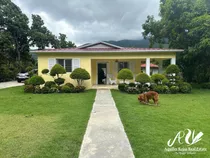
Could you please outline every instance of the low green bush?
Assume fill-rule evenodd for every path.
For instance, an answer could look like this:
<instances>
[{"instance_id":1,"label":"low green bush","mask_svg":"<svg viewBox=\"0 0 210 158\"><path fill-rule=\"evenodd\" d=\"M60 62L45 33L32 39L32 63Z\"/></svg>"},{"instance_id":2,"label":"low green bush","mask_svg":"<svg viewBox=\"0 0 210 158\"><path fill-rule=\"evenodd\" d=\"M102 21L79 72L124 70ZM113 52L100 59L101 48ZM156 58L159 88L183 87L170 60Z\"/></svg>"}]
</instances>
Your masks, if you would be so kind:
<instances>
[{"instance_id":1,"label":"low green bush","mask_svg":"<svg viewBox=\"0 0 210 158\"><path fill-rule=\"evenodd\" d=\"M53 81L49 81L45 82L45 85L44 86L49 88L56 87L56 83Z\"/></svg>"},{"instance_id":2,"label":"low green bush","mask_svg":"<svg viewBox=\"0 0 210 158\"><path fill-rule=\"evenodd\" d=\"M35 88L34 87L33 85L25 85L24 90L25 93L34 93Z\"/></svg>"},{"instance_id":3,"label":"low green bush","mask_svg":"<svg viewBox=\"0 0 210 158\"><path fill-rule=\"evenodd\" d=\"M67 83L64 85L71 87L69 88L74 88L74 85L71 83Z\"/></svg>"},{"instance_id":4,"label":"low green bush","mask_svg":"<svg viewBox=\"0 0 210 158\"><path fill-rule=\"evenodd\" d=\"M40 94L42 91L39 85L35 86L34 94L35 93L36 94Z\"/></svg>"},{"instance_id":5,"label":"low green bush","mask_svg":"<svg viewBox=\"0 0 210 158\"><path fill-rule=\"evenodd\" d=\"M166 78L165 77L162 81L163 86L164 85L167 85L171 82Z\"/></svg>"},{"instance_id":6,"label":"low green bush","mask_svg":"<svg viewBox=\"0 0 210 158\"><path fill-rule=\"evenodd\" d=\"M146 74L144 73L141 73L137 74L137 75L135 79L135 81L141 83L141 84L150 83L151 81L150 77Z\"/></svg>"},{"instance_id":7,"label":"low green bush","mask_svg":"<svg viewBox=\"0 0 210 158\"><path fill-rule=\"evenodd\" d=\"M201 84L201 88L206 89L210 89L210 82L206 82L208 83L203 83Z\"/></svg>"},{"instance_id":8,"label":"low green bush","mask_svg":"<svg viewBox=\"0 0 210 158\"><path fill-rule=\"evenodd\" d=\"M28 68L27 66L25 70L28 72L32 70L34 68L30 66L28 66Z\"/></svg>"},{"instance_id":9,"label":"low green bush","mask_svg":"<svg viewBox=\"0 0 210 158\"><path fill-rule=\"evenodd\" d=\"M192 91L192 87L189 83L185 82L179 84L179 89L181 93L190 93Z\"/></svg>"},{"instance_id":10,"label":"low green bush","mask_svg":"<svg viewBox=\"0 0 210 158\"><path fill-rule=\"evenodd\" d=\"M127 93L130 94L138 94L139 91L138 90L136 87L128 87L126 90Z\"/></svg>"},{"instance_id":11,"label":"low green bush","mask_svg":"<svg viewBox=\"0 0 210 158\"><path fill-rule=\"evenodd\" d=\"M27 79L24 81L24 85L29 85L29 79Z\"/></svg>"},{"instance_id":12,"label":"low green bush","mask_svg":"<svg viewBox=\"0 0 210 158\"><path fill-rule=\"evenodd\" d=\"M125 82L125 80L132 80L133 78L133 74L131 70L129 69L126 68L122 69L118 72L117 79L119 79L123 80L124 84Z\"/></svg>"},{"instance_id":13,"label":"low green bush","mask_svg":"<svg viewBox=\"0 0 210 158\"><path fill-rule=\"evenodd\" d=\"M123 92L125 92L125 86L128 84L124 83L120 83L119 85L118 83L118 89Z\"/></svg>"},{"instance_id":14,"label":"low green bush","mask_svg":"<svg viewBox=\"0 0 210 158\"><path fill-rule=\"evenodd\" d=\"M58 78L54 80L57 85L62 85L65 81L65 79L63 78Z\"/></svg>"},{"instance_id":15,"label":"low green bush","mask_svg":"<svg viewBox=\"0 0 210 158\"><path fill-rule=\"evenodd\" d=\"M151 77L152 80L157 84L161 84L163 79L165 79L165 76L161 74L153 74Z\"/></svg>"},{"instance_id":16,"label":"low green bush","mask_svg":"<svg viewBox=\"0 0 210 158\"><path fill-rule=\"evenodd\" d=\"M29 80L29 84L34 85L32 86L41 85L45 83L44 79L41 77L41 76L36 75L32 76Z\"/></svg>"},{"instance_id":17,"label":"low green bush","mask_svg":"<svg viewBox=\"0 0 210 158\"><path fill-rule=\"evenodd\" d=\"M41 73L44 74L48 74L49 72L49 70L47 69L43 69Z\"/></svg>"},{"instance_id":18,"label":"low green bush","mask_svg":"<svg viewBox=\"0 0 210 158\"><path fill-rule=\"evenodd\" d=\"M77 86L74 88L74 92L78 93L83 92L85 91L86 87L84 86Z\"/></svg>"},{"instance_id":19,"label":"low green bush","mask_svg":"<svg viewBox=\"0 0 210 158\"><path fill-rule=\"evenodd\" d=\"M43 86L45 87L42 87L41 91L44 95L45 94L49 93L49 90L50 88Z\"/></svg>"},{"instance_id":20,"label":"low green bush","mask_svg":"<svg viewBox=\"0 0 210 158\"><path fill-rule=\"evenodd\" d=\"M61 88L61 92L64 93L71 93L71 88L69 86L65 85L64 84Z\"/></svg>"},{"instance_id":21,"label":"low green bush","mask_svg":"<svg viewBox=\"0 0 210 158\"><path fill-rule=\"evenodd\" d=\"M49 90L49 93L57 93L58 91L59 90L55 87L51 87Z\"/></svg>"},{"instance_id":22,"label":"low green bush","mask_svg":"<svg viewBox=\"0 0 210 158\"><path fill-rule=\"evenodd\" d=\"M173 94L175 94L179 92L179 87L177 86L171 86L170 88L170 92Z\"/></svg>"},{"instance_id":23,"label":"low green bush","mask_svg":"<svg viewBox=\"0 0 210 158\"><path fill-rule=\"evenodd\" d=\"M129 87L136 87L136 84L132 82L130 84L129 82Z\"/></svg>"},{"instance_id":24,"label":"low green bush","mask_svg":"<svg viewBox=\"0 0 210 158\"><path fill-rule=\"evenodd\" d=\"M158 85L154 86L152 90L157 92L158 93L162 94L160 93L165 94L171 93L170 92L170 90L168 86L166 85Z\"/></svg>"}]
</instances>

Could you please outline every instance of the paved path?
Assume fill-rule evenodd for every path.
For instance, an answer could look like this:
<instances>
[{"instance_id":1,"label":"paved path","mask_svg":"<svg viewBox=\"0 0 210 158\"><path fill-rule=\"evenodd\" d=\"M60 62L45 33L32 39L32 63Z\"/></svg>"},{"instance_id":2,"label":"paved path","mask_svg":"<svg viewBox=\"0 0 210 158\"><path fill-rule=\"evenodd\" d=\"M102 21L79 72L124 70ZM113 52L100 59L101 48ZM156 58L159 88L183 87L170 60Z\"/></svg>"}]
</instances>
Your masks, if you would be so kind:
<instances>
[{"instance_id":1,"label":"paved path","mask_svg":"<svg viewBox=\"0 0 210 158\"><path fill-rule=\"evenodd\" d=\"M2 89L12 87L21 86L25 84L23 83L19 83L16 81L11 81L7 82L0 82L0 89Z\"/></svg>"},{"instance_id":2,"label":"paved path","mask_svg":"<svg viewBox=\"0 0 210 158\"><path fill-rule=\"evenodd\" d=\"M93 103L93 108L88 124L81 148L79 158L134 158L134 156L129 142L125 132L116 107L113 98L112 98L110 90L104 90L100 89L102 90L97 90L97 92L94 104Z\"/></svg>"}]
</instances>

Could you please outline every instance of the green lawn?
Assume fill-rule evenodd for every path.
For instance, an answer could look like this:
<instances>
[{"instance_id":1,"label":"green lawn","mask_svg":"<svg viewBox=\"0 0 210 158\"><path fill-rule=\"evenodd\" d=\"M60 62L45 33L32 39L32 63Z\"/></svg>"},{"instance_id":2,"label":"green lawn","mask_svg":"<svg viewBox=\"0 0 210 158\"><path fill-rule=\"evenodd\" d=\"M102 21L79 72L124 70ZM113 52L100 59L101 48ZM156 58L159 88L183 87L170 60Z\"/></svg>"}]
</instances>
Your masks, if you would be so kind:
<instances>
[{"instance_id":1,"label":"green lawn","mask_svg":"<svg viewBox=\"0 0 210 158\"><path fill-rule=\"evenodd\" d=\"M95 94L95 90L90 90L83 93L77 94L25 94L22 86L17 88L12 88L0 90L0 157L8 158L9 157L18 157L22 158L27 157L49 157L62 158L66 157L71 158L77 158L88 121L94 100Z\"/></svg>"},{"instance_id":2,"label":"green lawn","mask_svg":"<svg viewBox=\"0 0 210 158\"><path fill-rule=\"evenodd\" d=\"M118 109L127 134L132 147L136 158L157 158L190 157L210 157L210 99L210 90L193 90L192 94L166 94L160 95L160 107L149 106L140 104L137 99L137 95L134 95L122 93L116 90L113 90L112 93ZM167 148L167 141L175 138L177 132L188 128L194 130L195 128L196 134L201 131L204 133L202 140L195 144L189 147L195 147L207 148L208 152L198 152L194 155L177 155L173 152L165 152L164 149ZM185 143L180 146L178 142L174 143L174 147L188 147Z\"/></svg>"}]
</instances>

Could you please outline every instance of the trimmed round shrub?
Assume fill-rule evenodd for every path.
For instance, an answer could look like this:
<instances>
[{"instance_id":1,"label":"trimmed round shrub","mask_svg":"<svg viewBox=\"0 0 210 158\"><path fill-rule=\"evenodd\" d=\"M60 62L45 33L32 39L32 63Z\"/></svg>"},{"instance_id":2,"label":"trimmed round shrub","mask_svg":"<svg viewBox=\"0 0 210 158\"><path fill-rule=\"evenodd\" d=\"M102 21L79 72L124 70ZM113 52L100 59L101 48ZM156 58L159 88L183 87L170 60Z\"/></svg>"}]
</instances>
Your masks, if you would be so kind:
<instances>
[{"instance_id":1,"label":"trimmed round shrub","mask_svg":"<svg viewBox=\"0 0 210 158\"><path fill-rule=\"evenodd\" d=\"M71 83L66 83L65 85L69 86L70 88L74 88L74 85Z\"/></svg>"},{"instance_id":2,"label":"trimmed round shrub","mask_svg":"<svg viewBox=\"0 0 210 158\"><path fill-rule=\"evenodd\" d=\"M45 87L42 87L41 91L44 95L45 94L49 93L49 90L50 88L43 86Z\"/></svg>"},{"instance_id":3,"label":"trimmed round shrub","mask_svg":"<svg viewBox=\"0 0 210 158\"><path fill-rule=\"evenodd\" d=\"M66 93L70 93L71 92L71 88L68 86L67 85L63 85L61 88L61 92Z\"/></svg>"},{"instance_id":4,"label":"trimmed round shrub","mask_svg":"<svg viewBox=\"0 0 210 158\"><path fill-rule=\"evenodd\" d=\"M157 85L155 86L154 86L153 90L158 93L164 93L164 89L163 85Z\"/></svg>"},{"instance_id":5,"label":"trimmed round shrub","mask_svg":"<svg viewBox=\"0 0 210 158\"><path fill-rule=\"evenodd\" d=\"M163 93L167 94L170 93L170 89L167 85L163 85Z\"/></svg>"},{"instance_id":6,"label":"trimmed round shrub","mask_svg":"<svg viewBox=\"0 0 210 158\"><path fill-rule=\"evenodd\" d=\"M48 74L49 72L49 70L47 69L43 69L41 73L44 74Z\"/></svg>"},{"instance_id":7,"label":"trimmed round shrub","mask_svg":"<svg viewBox=\"0 0 210 158\"><path fill-rule=\"evenodd\" d=\"M65 79L63 78L58 78L54 80L57 85L62 85L65 81Z\"/></svg>"},{"instance_id":8,"label":"trimmed round shrub","mask_svg":"<svg viewBox=\"0 0 210 158\"><path fill-rule=\"evenodd\" d=\"M169 65L166 69L166 73L169 74L174 74L172 73L178 74L180 71L179 67L177 65L171 64L173 65Z\"/></svg>"},{"instance_id":9,"label":"trimmed round shrub","mask_svg":"<svg viewBox=\"0 0 210 158\"><path fill-rule=\"evenodd\" d=\"M62 66L59 64L55 64L52 68L50 72L50 75L53 76L57 76L59 79L59 74L65 74L66 72L66 71L63 66Z\"/></svg>"},{"instance_id":10,"label":"trimmed round shrub","mask_svg":"<svg viewBox=\"0 0 210 158\"><path fill-rule=\"evenodd\" d=\"M129 87L135 87L137 85L135 83L131 82L130 84L129 82Z\"/></svg>"},{"instance_id":11,"label":"trimmed round shrub","mask_svg":"<svg viewBox=\"0 0 210 158\"><path fill-rule=\"evenodd\" d=\"M133 74L131 70L126 68L123 68L125 69L122 69L118 72L117 79L119 79L123 80L124 83L126 79L128 80L132 80L133 78Z\"/></svg>"},{"instance_id":12,"label":"trimmed round shrub","mask_svg":"<svg viewBox=\"0 0 210 158\"><path fill-rule=\"evenodd\" d=\"M161 84L162 80L165 79L165 76L161 74L153 74L151 77L152 80L157 84Z\"/></svg>"},{"instance_id":13,"label":"trimmed round shrub","mask_svg":"<svg viewBox=\"0 0 210 158\"><path fill-rule=\"evenodd\" d=\"M162 81L163 86L164 85L168 85L170 83L168 79L166 78L165 77Z\"/></svg>"},{"instance_id":14,"label":"trimmed round shrub","mask_svg":"<svg viewBox=\"0 0 210 158\"><path fill-rule=\"evenodd\" d=\"M49 89L49 93L54 93L58 92L58 89L56 87L52 87Z\"/></svg>"},{"instance_id":15,"label":"trimmed round shrub","mask_svg":"<svg viewBox=\"0 0 210 158\"><path fill-rule=\"evenodd\" d=\"M35 86L35 88L34 93L39 94L42 92L40 86L39 85Z\"/></svg>"},{"instance_id":16,"label":"trimmed round shrub","mask_svg":"<svg viewBox=\"0 0 210 158\"><path fill-rule=\"evenodd\" d=\"M120 83L119 85L118 83L118 89L123 92L125 91L125 86L128 84L124 83Z\"/></svg>"},{"instance_id":17,"label":"trimmed round shrub","mask_svg":"<svg viewBox=\"0 0 210 158\"><path fill-rule=\"evenodd\" d=\"M189 83L185 82L184 82L180 84L179 85L179 89L181 93L190 93L192 91L192 87Z\"/></svg>"},{"instance_id":18,"label":"trimmed round shrub","mask_svg":"<svg viewBox=\"0 0 210 158\"><path fill-rule=\"evenodd\" d=\"M33 85L25 85L24 90L25 93L34 93L34 89L35 89Z\"/></svg>"},{"instance_id":19,"label":"trimmed round shrub","mask_svg":"<svg viewBox=\"0 0 210 158\"><path fill-rule=\"evenodd\" d=\"M130 94L137 94L139 92L137 88L135 87L128 87L126 90L127 93Z\"/></svg>"},{"instance_id":20,"label":"trimmed round shrub","mask_svg":"<svg viewBox=\"0 0 210 158\"><path fill-rule=\"evenodd\" d=\"M76 86L74 90L75 90L76 93L84 92L86 87L84 86Z\"/></svg>"},{"instance_id":21,"label":"trimmed round shrub","mask_svg":"<svg viewBox=\"0 0 210 158\"><path fill-rule=\"evenodd\" d=\"M171 86L170 88L170 92L173 94L175 94L179 92L179 87L177 86Z\"/></svg>"},{"instance_id":22,"label":"trimmed round shrub","mask_svg":"<svg viewBox=\"0 0 210 158\"><path fill-rule=\"evenodd\" d=\"M141 73L137 74L137 75L135 79L135 81L140 83L143 84L150 82L151 82L151 80L149 76L145 73Z\"/></svg>"},{"instance_id":23,"label":"trimmed round shrub","mask_svg":"<svg viewBox=\"0 0 210 158\"><path fill-rule=\"evenodd\" d=\"M89 72L82 68L77 68L70 74L70 78L71 78L77 81L79 87L80 86L81 86L84 80L89 80L90 79L90 75Z\"/></svg>"},{"instance_id":24,"label":"trimmed round shrub","mask_svg":"<svg viewBox=\"0 0 210 158\"><path fill-rule=\"evenodd\" d=\"M45 82L45 85L44 86L49 88L56 87L56 83L53 81L49 81Z\"/></svg>"},{"instance_id":25,"label":"trimmed round shrub","mask_svg":"<svg viewBox=\"0 0 210 158\"><path fill-rule=\"evenodd\" d=\"M29 80L29 84L36 86L37 85L41 85L45 83L44 79L40 76L36 75L32 76Z\"/></svg>"}]
</instances>

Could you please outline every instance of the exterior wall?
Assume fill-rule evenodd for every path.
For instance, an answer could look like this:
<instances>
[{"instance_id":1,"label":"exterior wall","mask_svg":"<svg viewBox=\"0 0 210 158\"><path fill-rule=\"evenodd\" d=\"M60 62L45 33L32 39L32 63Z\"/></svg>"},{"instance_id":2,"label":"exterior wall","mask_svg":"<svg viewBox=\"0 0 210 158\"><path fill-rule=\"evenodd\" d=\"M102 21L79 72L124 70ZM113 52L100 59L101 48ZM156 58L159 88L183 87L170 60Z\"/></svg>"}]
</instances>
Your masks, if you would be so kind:
<instances>
[{"instance_id":1,"label":"exterior wall","mask_svg":"<svg viewBox=\"0 0 210 158\"><path fill-rule=\"evenodd\" d=\"M84 84L87 88L91 88L92 86L93 85L97 83L96 77L97 75L97 62L107 62L109 63L108 72L109 73L116 77L117 75L117 71L116 60L121 61L128 61L133 63L132 67L133 69L134 75L139 73L141 71L140 67L141 63L141 60L145 60L146 58L161 59L159 60L166 59L176 58L176 53L171 52L159 53L161 52L147 53L133 53L129 52L121 53L113 53L115 52L109 53L98 53L68 53L38 53L38 73L47 81L53 80L52 76L46 75L42 75L41 72L43 69L48 68L48 59L51 58L69 59L74 58L80 58L80 64L81 68L85 68L90 74L91 75L91 79L84 82ZM68 73L62 76L62 77L66 79L65 83L66 82L70 82L76 85L76 82L69 77L70 73Z\"/></svg>"}]
</instances>

